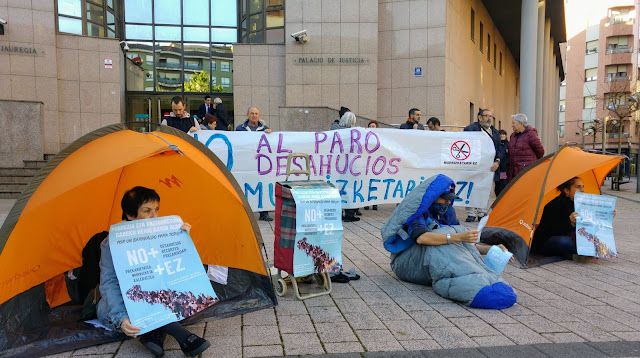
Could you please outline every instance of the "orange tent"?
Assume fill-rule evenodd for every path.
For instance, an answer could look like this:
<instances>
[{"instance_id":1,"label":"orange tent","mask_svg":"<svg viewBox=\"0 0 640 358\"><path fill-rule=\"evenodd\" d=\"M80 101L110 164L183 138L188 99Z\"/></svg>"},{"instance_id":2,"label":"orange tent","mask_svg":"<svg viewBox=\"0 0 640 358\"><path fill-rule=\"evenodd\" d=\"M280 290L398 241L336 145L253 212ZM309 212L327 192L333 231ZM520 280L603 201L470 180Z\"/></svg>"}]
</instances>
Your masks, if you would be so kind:
<instances>
[{"instance_id":1,"label":"orange tent","mask_svg":"<svg viewBox=\"0 0 640 358\"><path fill-rule=\"evenodd\" d=\"M120 201L125 191L138 185L155 189L161 198L160 215L180 215L192 228L191 235L203 263L230 267L229 280L240 277L241 286L233 287L236 293L252 295L261 290L260 297L267 299L243 306L244 312L275 305L275 296L260 251L262 240L255 218L241 189L223 163L205 146L191 137L170 127L162 126L152 133L141 133L128 130L122 123L102 128L86 135L65 148L42 169L28 185L11 210L0 231L0 316L9 319L21 300L31 300L33 305L40 305L32 297L44 297L41 293L44 289L49 307L53 308L70 300L65 283L65 273L82 265L82 250L89 239L95 234L109 229L110 225L121 221ZM238 301L227 311L215 306L211 309L226 316L238 313ZM0 352L12 347L12 340L0 334ZM17 327L10 327L0 321L0 330L8 334ZM30 316L29 321L40 321Z\"/></svg>"},{"instance_id":2,"label":"orange tent","mask_svg":"<svg viewBox=\"0 0 640 358\"><path fill-rule=\"evenodd\" d=\"M485 227L482 232L481 242L493 244L504 243L515 255L524 267L532 265L528 260L534 231L540 220L545 205L559 194L556 187L577 175L585 182L585 193L600 194L600 188L606 176L625 157L587 153L578 148L573 148L565 145L555 152L540 159L526 168L505 188L492 205L492 209Z\"/></svg>"}]
</instances>

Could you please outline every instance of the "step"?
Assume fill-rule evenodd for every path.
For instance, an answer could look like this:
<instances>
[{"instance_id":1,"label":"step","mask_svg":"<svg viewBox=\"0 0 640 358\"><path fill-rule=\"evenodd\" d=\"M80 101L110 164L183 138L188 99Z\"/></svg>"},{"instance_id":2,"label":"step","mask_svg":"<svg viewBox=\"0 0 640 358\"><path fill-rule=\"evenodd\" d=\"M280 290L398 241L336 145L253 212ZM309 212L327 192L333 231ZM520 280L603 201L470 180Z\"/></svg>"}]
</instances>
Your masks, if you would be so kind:
<instances>
[{"instance_id":1,"label":"step","mask_svg":"<svg viewBox=\"0 0 640 358\"><path fill-rule=\"evenodd\" d=\"M17 199L21 193L22 192L8 191L4 191L0 190L0 199Z\"/></svg>"},{"instance_id":2,"label":"step","mask_svg":"<svg viewBox=\"0 0 640 358\"><path fill-rule=\"evenodd\" d=\"M26 188L27 184L28 183L13 183L1 182L0 180L0 191L6 191L13 192L18 191L16 192L21 192Z\"/></svg>"},{"instance_id":3,"label":"step","mask_svg":"<svg viewBox=\"0 0 640 358\"><path fill-rule=\"evenodd\" d=\"M9 175L5 176L0 176L0 183L27 183L33 179L33 176L26 176L12 175Z\"/></svg>"},{"instance_id":4,"label":"step","mask_svg":"<svg viewBox=\"0 0 640 358\"><path fill-rule=\"evenodd\" d=\"M41 169L35 168L0 168L0 177L3 176L35 176L38 172Z\"/></svg>"},{"instance_id":5,"label":"step","mask_svg":"<svg viewBox=\"0 0 640 358\"><path fill-rule=\"evenodd\" d=\"M26 168L36 168L40 169L44 167L48 161L46 160L23 160L25 169Z\"/></svg>"}]
</instances>

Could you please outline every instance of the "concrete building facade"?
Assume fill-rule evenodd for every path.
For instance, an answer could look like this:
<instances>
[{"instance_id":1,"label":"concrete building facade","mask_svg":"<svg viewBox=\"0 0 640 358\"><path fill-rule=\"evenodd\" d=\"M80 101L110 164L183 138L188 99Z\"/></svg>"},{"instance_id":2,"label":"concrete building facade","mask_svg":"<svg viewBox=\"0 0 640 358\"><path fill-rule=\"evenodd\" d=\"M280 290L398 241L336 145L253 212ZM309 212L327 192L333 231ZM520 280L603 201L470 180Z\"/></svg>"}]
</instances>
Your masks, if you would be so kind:
<instances>
[{"instance_id":1,"label":"concrete building facade","mask_svg":"<svg viewBox=\"0 0 640 358\"><path fill-rule=\"evenodd\" d=\"M106 0L0 0L0 18L8 21L0 38L0 104L9 111L0 124L10 134L26 130L29 134L20 138L15 134L1 146L0 166L19 166L25 140L34 151L27 159L55 153L85 133L111 123L145 121L159 123L170 110L170 98L178 94L187 98L187 109L194 114L206 93L222 99L236 125L244 120L247 107L258 106L265 121L275 130L304 131L327 130L342 105L348 107L359 116L360 125L372 119L390 127L406 121L409 108L420 108L424 118L438 117L447 130L458 130L474 121L480 107L493 110L496 127L510 130L510 115L522 111L525 90L540 110L528 114L546 146L557 146L557 88L564 75L558 44L564 41L564 5L562 0L525 0L518 2L495 0L413 0L399 1L377 0ZM535 64L534 75L523 76L522 63ZM307 42L301 43L289 35L305 30ZM541 34L533 40L524 35L534 31ZM22 130L24 121L32 124Z\"/></svg>"}]
</instances>

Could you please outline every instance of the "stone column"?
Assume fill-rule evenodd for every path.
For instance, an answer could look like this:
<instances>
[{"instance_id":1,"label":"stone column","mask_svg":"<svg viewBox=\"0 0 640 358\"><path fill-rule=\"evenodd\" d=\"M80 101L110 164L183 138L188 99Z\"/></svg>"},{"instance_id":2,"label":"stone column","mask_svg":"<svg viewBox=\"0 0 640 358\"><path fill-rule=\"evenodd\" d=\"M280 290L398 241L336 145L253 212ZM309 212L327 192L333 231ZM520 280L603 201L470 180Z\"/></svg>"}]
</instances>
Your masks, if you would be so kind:
<instances>
[{"instance_id":1,"label":"stone column","mask_svg":"<svg viewBox=\"0 0 640 358\"><path fill-rule=\"evenodd\" d=\"M536 108L535 110L536 118L530 118L529 120L530 124L540 132L543 132L545 107L544 98L546 96L545 91L546 87L544 83L544 77L540 75L544 72L544 65L546 64L545 51L547 43L546 41L548 37L545 34L545 0L538 2L537 23L537 35L536 58Z\"/></svg>"},{"instance_id":2,"label":"stone column","mask_svg":"<svg viewBox=\"0 0 640 358\"><path fill-rule=\"evenodd\" d=\"M529 119L530 124L535 127L536 94L536 77L537 37L538 0L522 0L521 11L521 28L520 51L520 112L526 114Z\"/></svg>"},{"instance_id":3,"label":"stone column","mask_svg":"<svg viewBox=\"0 0 640 358\"><path fill-rule=\"evenodd\" d=\"M548 18L543 25L543 53L540 57L542 62L539 67L542 67L542 71L537 77L542 79L542 88L540 91L543 95L541 112L538 117L541 119L538 123L538 128L543 145L547 148L553 135L549 132L549 127L553 128L551 106L551 97L553 93L551 85L553 81L552 77L555 66L550 62L553 55L553 41L550 35L550 21Z\"/></svg>"}]
</instances>

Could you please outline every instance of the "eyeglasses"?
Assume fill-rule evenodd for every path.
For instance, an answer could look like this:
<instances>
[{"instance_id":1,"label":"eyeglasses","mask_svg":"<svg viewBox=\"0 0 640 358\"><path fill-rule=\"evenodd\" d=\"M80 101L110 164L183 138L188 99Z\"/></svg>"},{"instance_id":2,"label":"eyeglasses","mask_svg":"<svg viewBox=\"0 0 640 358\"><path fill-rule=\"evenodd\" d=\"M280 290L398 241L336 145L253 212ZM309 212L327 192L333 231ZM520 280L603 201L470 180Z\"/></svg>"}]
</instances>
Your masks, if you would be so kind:
<instances>
[{"instance_id":1,"label":"eyeglasses","mask_svg":"<svg viewBox=\"0 0 640 358\"><path fill-rule=\"evenodd\" d=\"M483 117L488 117L490 120L496 118L494 116L490 115L480 115Z\"/></svg>"}]
</instances>

